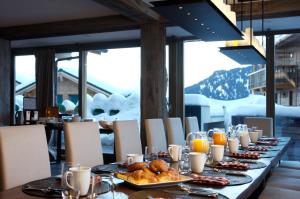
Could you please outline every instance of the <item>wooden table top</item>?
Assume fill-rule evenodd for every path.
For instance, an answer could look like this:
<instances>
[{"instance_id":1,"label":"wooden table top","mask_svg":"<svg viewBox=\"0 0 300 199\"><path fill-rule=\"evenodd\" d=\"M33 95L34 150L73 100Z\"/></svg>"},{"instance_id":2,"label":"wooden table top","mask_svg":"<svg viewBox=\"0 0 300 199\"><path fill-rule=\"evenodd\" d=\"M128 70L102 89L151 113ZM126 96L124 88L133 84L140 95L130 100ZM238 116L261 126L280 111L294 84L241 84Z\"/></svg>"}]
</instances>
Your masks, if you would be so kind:
<instances>
[{"instance_id":1,"label":"wooden table top","mask_svg":"<svg viewBox=\"0 0 300 199\"><path fill-rule=\"evenodd\" d=\"M230 198L239 198L237 199L247 198L254 192L263 181L271 170L273 168L277 165L282 156L286 151L290 142L290 138L285 137L280 139L282 140L277 147L281 150L275 151L276 156L272 158L260 158L259 161L266 163L267 167L260 169L249 170L244 173L254 178L252 182L247 184L235 186L226 186L222 188L215 189L211 188L204 188L212 191L212 189ZM14 188L1 192L0 193L0 199L37 199L38 197L31 196L26 194L21 191L21 186ZM129 188L122 184L119 184L116 189L116 193L114 194L122 195L124 199L132 193L139 191ZM104 199L112 198L112 193L108 193L100 197Z\"/></svg>"}]
</instances>

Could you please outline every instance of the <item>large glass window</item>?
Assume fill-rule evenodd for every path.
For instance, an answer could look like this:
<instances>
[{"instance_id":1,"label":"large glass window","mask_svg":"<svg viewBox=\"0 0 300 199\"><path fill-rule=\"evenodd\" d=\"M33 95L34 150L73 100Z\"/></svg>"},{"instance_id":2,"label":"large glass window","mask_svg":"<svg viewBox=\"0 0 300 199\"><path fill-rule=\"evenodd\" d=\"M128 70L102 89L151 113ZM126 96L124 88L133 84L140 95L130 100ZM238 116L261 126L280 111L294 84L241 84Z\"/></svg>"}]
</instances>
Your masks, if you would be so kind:
<instances>
[{"instance_id":1,"label":"large glass window","mask_svg":"<svg viewBox=\"0 0 300 199\"><path fill-rule=\"evenodd\" d=\"M300 154L298 153L298 149L300 146L299 138L298 134L300 130L300 78L299 80L300 70L299 66L300 62L300 33L296 34L292 34L276 35L275 38L275 97L276 104L275 109L276 116L275 117L275 132L276 136L287 136L292 138L292 143L289 148L285 158L289 160L300 160Z\"/></svg>"},{"instance_id":2,"label":"large glass window","mask_svg":"<svg viewBox=\"0 0 300 199\"><path fill-rule=\"evenodd\" d=\"M94 51L88 51L87 56L87 117L96 119L97 120L109 120L111 121L117 119L133 119L140 120L140 62L141 64L140 55L140 48L122 48L120 49L106 49Z\"/></svg>"},{"instance_id":3,"label":"large glass window","mask_svg":"<svg viewBox=\"0 0 300 199\"><path fill-rule=\"evenodd\" d=\"M56 54L57 74L57 93L56 102L59 108L59 112L61 113L76 114L78 113L78 96L79 74L79 53L77 52L71 52L69 53L62 53Z\"/></svg>"},{"instance_id":4,"label":"large glass window","mask_svg":"<svg viewBox=\"0 0 300 199\"><path fill-rule=\"evenodd\" d=\"M86 84L87 92L87 105L86 103L87 118L92 118L96 120L112 121L115 120L128 120L132 119L140 121L140 94L141 62L140 47L134 48L106 49L92 51L88 51L87 56L87 80ZM101 138L103 150L104 153L113 153L113 148L114 138L113 134L101 134ZM104 124L101 121L100 124Z\"/></svg>"},{"instance_id":5,"label":"large glass window","mask_svg":"<svg viewBox=\"0 0 300 199\"><path fill-rule=\"evenodd\" d=\"M215 127L226 127L231 124L235 125L243 122L244 117L249 116L265 116L266 112L265 86L265 70L263 66L241 65L219 52L219 47L225 46L225 42L212 42L193 41L184 43L185 91L186 116L198 116L202 130L206 130Z\"/></svg>"},{"instance_id":6,"label":"large glass window","mask_svg":"<svg viewBox=\"0 0 300 199\"><path fill-rule=\"evenodd\" d=\"M36 97L36 89L35 60L35 56L33 55L26 55L24 56L15 56L15 111L19 111L23 110L23 97Z\"/></svg>"}]
</instances>

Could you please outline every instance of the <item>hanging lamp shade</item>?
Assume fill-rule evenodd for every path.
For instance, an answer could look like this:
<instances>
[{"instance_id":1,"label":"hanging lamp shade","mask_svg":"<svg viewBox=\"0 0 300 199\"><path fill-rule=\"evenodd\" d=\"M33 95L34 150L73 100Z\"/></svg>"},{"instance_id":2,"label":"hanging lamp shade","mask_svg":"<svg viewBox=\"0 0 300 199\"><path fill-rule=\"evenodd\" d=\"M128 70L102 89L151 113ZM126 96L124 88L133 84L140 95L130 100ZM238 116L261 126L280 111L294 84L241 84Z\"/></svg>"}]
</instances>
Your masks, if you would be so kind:
<instances>
[{"instance_id":1,"label":"hanging lamp shade","mask_svg":"<svg viewBox=\"0 0 300 199\"><path fill-rule=\"evenodd\" d=\"M223 0L167 0L165 1L156 1L151 3L154 5L153 9L159 13L167 19L173 24L181 27L195 36L204 41L216 41L237 40L242 39L242 32L237 28L236 23L236 16L235 12L231 11L231 6L224 3Z\"/></svg>"},{"instance_id":2,"label":"hanging lamp shade","mask_svg":"<svg viewBox=\"0 0 300 199\"><path fill-rule=\"evenodd\" d=\"M258 40L254 37L252 28L246 28L244 33L243 40L238 40L226 41L226 47L224 47L220 48L220 52L234 60L240 64L264 64L266 63L266 59L265 52L264 48L260 45Z\"/></svg>"}]
</instances>

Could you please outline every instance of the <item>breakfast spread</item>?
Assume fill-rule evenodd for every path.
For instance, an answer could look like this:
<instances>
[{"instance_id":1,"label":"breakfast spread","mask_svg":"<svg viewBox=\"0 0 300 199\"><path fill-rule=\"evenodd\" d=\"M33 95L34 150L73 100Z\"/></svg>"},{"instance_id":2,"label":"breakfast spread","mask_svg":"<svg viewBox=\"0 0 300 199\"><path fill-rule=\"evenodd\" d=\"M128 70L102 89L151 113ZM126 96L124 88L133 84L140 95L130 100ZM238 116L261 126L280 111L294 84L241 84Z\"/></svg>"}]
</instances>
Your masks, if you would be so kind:
<instances>
[{"instance_id":1,"label":"breakfast spread","mask_svg":"<svg viewBox=\"0 0 300 199\"><path fill-rule=\"evenodd\" d=\"M227 178L223 177L211 176L204 176L196 174L192 174L191 177L193 178L192 182L197 184L210 185L222 186L229 185L230 183L230 182Z\"/></svg>"},{"instance_id":2,"label":"breakfast spread","mask_svg":"<svg viewBox=\"0 0 300 199\"><path fill-rule=\"evenodd\" d=\"M181 177L176 169L169 167L165 161L161 160L154 160L149 163L150 164L144 163L136 163L132 164L127 167L128 171L129 172L119 172L115 173L115 176L119 178L134 184L144 184L155 183L168 182L172 182L181 180Z\"/></svg>"},{"instance_id":3,"label":"breakfast spread","mask_svg":"<svg viewBox=\"0 0 300 199\"><path fill-rule=\"evenodd\" d=\"M256 152L248 152L244 153L233 153L232 152L231 157L237 158L250 159L258 159L260 158L260 154Z\"/></svg>"}]
</instances>

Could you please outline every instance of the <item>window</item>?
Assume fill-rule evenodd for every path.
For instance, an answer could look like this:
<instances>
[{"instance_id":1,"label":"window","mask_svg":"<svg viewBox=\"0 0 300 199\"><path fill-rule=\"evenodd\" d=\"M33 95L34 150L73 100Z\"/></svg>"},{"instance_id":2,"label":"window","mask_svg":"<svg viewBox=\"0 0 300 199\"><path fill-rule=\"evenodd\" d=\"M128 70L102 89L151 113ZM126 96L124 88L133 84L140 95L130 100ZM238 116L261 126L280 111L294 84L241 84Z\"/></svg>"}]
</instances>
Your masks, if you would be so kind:
<instances>
[{"instance_id":1,"label":"window","mask_svg":"<svg viewBox=\"0 0 300 199\"><path fill-rule=\"evenodd\" d=\"M65 113L74 114L78 113L78 97L79 75L79 53L77 52L72 52L68 53L62 53L56 54L57 74L57 102L56 102L59 108L59 112L61 113Z\"/></svg>"},{"instance_id":2,"label":"window","mask_svg":"<svg viewBox=\"0 0 300 199\"><path fill-rule=\"evenodd\" d=\"M219 52L219 47L225 46L225 42L212 42L193 41L189 42L185 42L184 46L185 88L185 96L186 116L197 116L201 125L200 129L205 130L216 127L227 128L229 124L236 125L243 122L244 117L249 116L265 116L266 108L266 100L264 95L266 86L265 83L266 75L264 66L241 65L232 60Z\"/></svg>"},{"instance_id":3,"label":"window","mask_svg":"<svg viewBox=\"0 0 300 199\"><path fill-rule=\"evenodd\" d=\"M23 98L26 97L36 97L36 89L35 60L35 56L33 55L27 55L23 56L15 56L15 111L22 111L23 109Z\"/></svg>"},{"instance_id":4,"label":"window","mask_svg":"<svg viewBox=\"0 0 300 199\"><path fill-rule=\"evenodd\" d=\"M134 48L104 49L93 51L88 51L87 56L87 80L86 84L87 90L87 117L98 120L133 119L140 120L140 77L141 79L140 70L141 65L140 54L140 47Z\"/></svg>"},{"instance_id":5,"label":"window","mask_svg":"<svg viewBox=\"0 0 300 199\"><path fill-rule=\"evenodd\" d=\"M275 106L275 136L284 136L291 137L293 144L289 147L287 152L284 158L290 160L300 160L300 155L298 152L298 148L300 147L300 143L298 140L298 133L300 130L300 81L299 77L300 71L299 62L300 64L300 50L299 46L300 38L300 34L289 34L275 35L275 88L277 99Z\"/></svg>"}]
</instances>

